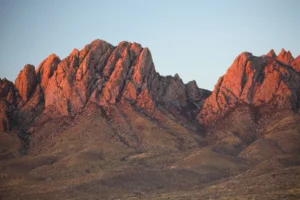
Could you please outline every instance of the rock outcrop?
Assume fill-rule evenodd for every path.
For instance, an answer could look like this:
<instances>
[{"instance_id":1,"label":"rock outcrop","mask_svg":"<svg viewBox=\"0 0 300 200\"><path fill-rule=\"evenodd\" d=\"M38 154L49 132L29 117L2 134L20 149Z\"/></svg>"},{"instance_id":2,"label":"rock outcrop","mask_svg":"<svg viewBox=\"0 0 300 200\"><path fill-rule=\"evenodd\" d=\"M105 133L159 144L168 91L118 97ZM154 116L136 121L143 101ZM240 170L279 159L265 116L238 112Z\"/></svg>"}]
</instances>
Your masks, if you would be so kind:
<instances>
[{"instance_id":1,"label":"rock outcrop","mask_svg":"<svg viewBox=\"0 0 300 200\"><path fill-rule=\"evenodd\" d=\"M57 66L60 62L61 61L59 57L54 54L52 54L47 58L40 64L36 70L37 78L37 80L43 89L44 89L47 87L48 81L53 75L57 68Z\"/></svg>"},{"instance_id":2,"label":"rock outcrop","mask_svg":"<svg viewBox=\"0 0 300 200\"><path fill-rule=\"evenodd\" d=\"M229 110L240 104L247 104L256 107L267 105L271 105L275 108L280 109L286 108L298 111L300 103L300 75L298 72L299 61L294 60L294 59L290 52L287 52L283 49L277 57L273 50L271 51L265 56L258 57L246 52L239 55L229 69L225 75L221 77L216 85L212 94L205 102L202 109L198 115L198 118L201 124L209 125L225 115Z\"/></svg>"},{"instance_id":3,"label":"rock outcrop","mask_svg":"<svg viewBox=\"0 0 300 200\"><path fill-rule=\"evenodd\" d=\"M19 74L16 80L15 81L15 87L18 89L20 96L24 102L27 102L32 94L34 89L35 89L36 83L37 82L36 77L35 67L33 65L27 64L24 68Z\"/></svg>"},{"instance_id":4,"label":"rock outcrop","mask_svg":"<svg viewBox=\"0 0 300 200\"><path fill-rule=\"evenodd\" d=\"M11 118L12 112L14 109L14 105L16 105L20 100L17 90L15 88L13 83L9 81L5 78L1 79L0 80L0 132L5 132L10 130L11 128Z\"/></svg>"}]
</instances>

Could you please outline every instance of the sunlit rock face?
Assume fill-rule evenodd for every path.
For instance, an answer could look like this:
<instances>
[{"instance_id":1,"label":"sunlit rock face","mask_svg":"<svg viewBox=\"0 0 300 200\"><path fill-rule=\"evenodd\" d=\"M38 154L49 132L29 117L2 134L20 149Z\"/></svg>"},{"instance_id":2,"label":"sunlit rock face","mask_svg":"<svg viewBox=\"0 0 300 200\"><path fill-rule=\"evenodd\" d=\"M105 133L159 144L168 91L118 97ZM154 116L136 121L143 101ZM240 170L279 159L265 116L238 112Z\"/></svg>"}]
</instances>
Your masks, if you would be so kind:
<instances>
[{"instance_id":1,"label":"sunlit rock face","mask_svg":"<svg viewBox=\"0 0 300 200\"><path fill-rule=\"evenodd\" d=\"M291 65L292 65L293 69L295 69L299 74L300 72L300 56L299 56L295 59L294 60Z\"/></svg>"},{"instance_id":2,"label":"sunlit rock face","mask_svg":"<svg viewBox=\"0 0 300 200\"><path fill-rule=\"evenodd\" d=\"M34 66L32 65L27 64L24 68L19 74L16 80L15 81L15 87L18 89L20 96L24 102L27 102L32 94L33 90L35 89L36 83L36 74Z\"/></svg>"},{"instance_id":3,"label":"sunlit rock face","mask_svg":"<svg viewBox=\"0 0 300 200\"><path fill-rule=\"evenodd\" d=\"M45 107L52 105L64 115L80 112L88 102L92 102L102 106L106 106L115 104L123 98L137 105L151 105L148 101L152 101L151 106L155 105L159 102L175 107L181 110L188 107L188 101L195 101L194 103L201 101L207 97L210 92L198 88L196 84L188 86L182 82L178 75L174 77L170 76L164 77L159 75L155 70L151 54L148 48L143 48L140 44L125 42L120 42L116 48L102 40L95 40L81 51L75 50L66 58L57 64L57 59L49 58L43 63L47 63L48 73L40 78L42 87L45 92ZM141 96L146 95L145 101L149 103L141 102ZM42 67L46 65L41 63Z\"/></svg>"},{"instance_id":4,"label":"sunlit rock face","mask_svg":"<svg viewBox=\"0 0 300 200\"><path fill-rule=\"evenodd\" d=\"M57 68L57 67L60 62L61 61L59 57L54 54L52 54L49 56L43 61L41 63L37 68L36 71L38 81L43 89L45 90L46 89L48 84L48 80L52 77Z\"/></svg>"},{"instance_id":5,"label":"sunlit rock face","mask_svg":"<svg viewBox=\"0 0 300 200\"><path fill-rule=\"evenodd\" d=\"M235 107L239 104L247 104L256 107L262 106L267 104L279 109L286 108L292 109L296 111L299 109L300 87L299 62L299 58L294 59L290 52L286 52L283 48L278 56L276 56L273 50L264 56L258 57L246 52L239 55L235 60L224 76L221 77L216 85L212 94L205 102L203 107L198 116L199 121L201 124L208 125L225 115L230 109Z\"/></svg>"},{"instance_id":6,"label":"sunlit rock face","mask_svg":"<svg viewBox=\"0 0 300 200\"><path fill-rule=\"evenodd\" d=\"M36 69L33 65L26 65L20 73L12 86L16 90L17 94L13 92L9 92L5 87L2 92L11 104L15 105L14 116L19 125L23 128L27 129L34 120L40 118L41 114L54 117L63 116L74 116L83 111L87 105L91 103L101 107L108 107L117 104L122 101L130 102L131 106L142 110L150 115L159 107L164 107L176 116L186 115L194 119L200 110L204 100L210 95L210 91L198 88L196 82L192 81L187 84L183 83L179 75L165 77L156 72L150 50L137 43L132 43L125 41L119 43L116 47L102 40L96 40L87 45L81 50L74 49L66 58L62 60L54 54L49 55Z\"/></svg>"}]
</instances>

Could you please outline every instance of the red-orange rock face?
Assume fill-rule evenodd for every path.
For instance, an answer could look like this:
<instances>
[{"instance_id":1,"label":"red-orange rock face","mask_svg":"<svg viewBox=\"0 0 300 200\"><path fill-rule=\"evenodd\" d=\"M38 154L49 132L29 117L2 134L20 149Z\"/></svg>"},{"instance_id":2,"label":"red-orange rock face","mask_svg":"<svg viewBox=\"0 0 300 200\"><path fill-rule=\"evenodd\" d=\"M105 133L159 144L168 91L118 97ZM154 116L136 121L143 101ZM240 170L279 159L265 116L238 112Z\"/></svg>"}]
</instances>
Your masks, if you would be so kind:
<instances>
[{"instance_id":1,"label":"red-orange rock face","mask_svg":"<svg viewBox=\"0 0 300 200\"><path fill-rule=\"evenodd\" d=\"M48 81L52 76L57 68L58 63L59 65L60 60L61 59L54 54L52 54L47 58L40 64L36 70L38 81L39 81L42 88L46 88L48 83Z\"/></svg>"},{"instance_id":2,"label":"red-orange rock face","mask_svg":"<svg viewBox=\"0 0 300 200\"><path fill-rule=\"evenodd\" d=\"M111 45L105 42L100 40L96 40L90 44L85 46L83 50L79 51L75 49L70 55L59 63L56 70L54 71L53 75L48 81L48 86L45 90L45 106L54 105L62 114L67 115L74 112L78 112L79 110L83 109L93 91L97 86L98 75L103 69L106 61L113 49Z\"/></svg>"},{"instance_id":3,"label":"red-orange rock face","mask_svg":"<svg viewBox=\"0 0 300 200\"><path fill-rule=\"evenodd\" d=\"M18 90L21 97L23 101L27 102L34 89L36 85L36 74L34 66L27 64L29 65L25 65L24 69L20 72L16 80L15 81L15 86Z\"/></svg>"},{"instance_id":4,"label":"red-orange rock face","mask_svg":"<svg viewBox=\"0 0 300 200\"><path fill-rule=\"evenodd\" d=\"M299 73L300 73L300 56L299 56L291 63L293 64L291 64L294 69Z\"/></svg>"},{"instance_id":5,"label":"red-orange rock face","mask_svg":"<svg viewBox=\"0 0 300 200\"><path fill-rule=\"evenodd\" d=\"M62 60L54 54L47 57L36 69L31 65L26 65L17 78L15 82L15 89L13 83L9 88L4 80L0 90L0 97L5 98L4 106L8 103L17 106L14 114L14 118L23 129L27 129L31 123L43 113L48 117L53 115L53 110L57 114L68 116L72 116L78 114L85 108L88 103L93 103L101 107L106 107L117 104L124 100L129 102L131 106L138 108L151 115L158 105L163 106L171 110L175 113L185 113L194 117L201 107L205 98L211 93L205 90L199 89L195 82L184 84L178 75L174 77L170 76L164 77L158 74L155 69L151 54L148 48L143 48L140 44L123 41L115 47L102 40L96 40L87 45L81 50L74 49L69 56ZM6 122L6 110L2 109L3 120L2 127L7 127Z\"/></svg>"},{"instance_id":6,"label":"red-orange rock face","mask_svg":"<svg viewBox=\"0 0 300 200\"><path fill-rule=\"evenodd\" d=\"M294 60L294 59L290 51L286 52L283 48L280 53L277 57L277 60L287 65L291 65Z\"/></svg>"},{"instance_id":7,"label":"red-orange rock face","mask_svg":"<svg viewBox=\"0 0 300 200\"><path fill-rule=\"evenodd\" d=\"M116 48L101 40L95 40L81 51L75 50L66 58L59 62L59 58L54 55L49 56L40 66L38 70L40 79L40 83L44 91L45 107L55 107L61 114L66 115L75 114L84 109L85 105L90 102L98 104L100 106L106 106L115 104L123 98L138 106L145 108L145 105L151 105L149 111L159 102L175 107L181 110L186 108L190 102L198 103L207 97L208 91L199 89L196 84L191 87L184 84L179 76L173 77L169 76L165 77L160 76L155 70L151 54L148 48L144 48L138 43L121 42ZM145 97L145 101L143 104L141 97ZM201 91L205 91L203 97ZM49 70L45 73L46 69ZM149 103L151 98L151 104Z\"/></svg>"},{"instance_id":8,"label":"red-orange rock face","mask_svg":"<svg viewBox=\"0 0 300 200\"><path fill-rule=\"evenodd\" d=\"M283 50L277 57L273 51L269 52L267 56L256 57L249 53L243 53L236 58L234 62L225 75L220 78L211 96L206 100L202 109L198 115L199 122L205 125L207 125L214 122L221 117L225 115L227 111L239 104L245 103L254 106L261 106L267 104L271 104L277 108L289 108L295 110L299 110L300 86L300 75L295 71L298 66L294 60L290 52Z\"/></svg>"}]
</instances>

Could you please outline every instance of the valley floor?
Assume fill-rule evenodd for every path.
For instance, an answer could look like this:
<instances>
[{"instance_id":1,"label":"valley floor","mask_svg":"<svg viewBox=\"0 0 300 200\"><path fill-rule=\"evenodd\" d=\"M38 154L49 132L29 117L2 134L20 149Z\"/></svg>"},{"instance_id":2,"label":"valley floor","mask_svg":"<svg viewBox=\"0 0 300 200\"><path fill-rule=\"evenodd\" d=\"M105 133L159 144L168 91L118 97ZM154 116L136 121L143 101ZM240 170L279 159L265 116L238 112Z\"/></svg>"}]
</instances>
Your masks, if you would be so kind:
<instances>
[{"instance_id":1,"label":"valley floor","mask_svg":"<svg viewBox=\"0 0 300 200\"><path fill-rule=\"evenodd\" d=\"M145 153L133 155L125 158L107 160L103 158L93 161L98 155L94 152L86 152L63 158L53 155L47 155L31 157L27 156L10 160L6 162L1 162L0 188L0 195L2 200L19 199L41 199L45 200L56 199L225 199L296 199L300 199L300 176L299 157L289 156L273 158L274 169L270 171L264 171L265 167L247 165L247 161L219 154L208 148L197 149L187 152L165 153L165 155L149 155ZM293 160L295 166L286 165Z\"/></svg>"}]
</instances>

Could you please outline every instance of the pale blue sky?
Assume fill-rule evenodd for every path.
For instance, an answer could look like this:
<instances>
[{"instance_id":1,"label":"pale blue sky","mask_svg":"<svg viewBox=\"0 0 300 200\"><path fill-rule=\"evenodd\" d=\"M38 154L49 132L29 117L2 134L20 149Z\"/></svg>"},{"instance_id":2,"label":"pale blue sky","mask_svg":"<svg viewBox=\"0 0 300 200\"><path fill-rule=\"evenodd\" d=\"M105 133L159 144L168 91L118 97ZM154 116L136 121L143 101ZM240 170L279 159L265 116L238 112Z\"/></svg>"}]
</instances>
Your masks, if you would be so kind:
<instances>
[{"instance_id":1,"label":"pale blue sky","mask_svg":"<svg viewBox=\"0 0 300 200\"><path fill-rule=\"evenodd\" d=\"M55 53L63 59L75 48L81 49L85 45L96 39L102 39L114 45L124 40L141 43L145 47L150 47L157 71L163 75L173 75L177 72L185 83L195 79L200 87L212 90L219 77L224 74L237 55L245 50L257 55L266 54L270 49L274 49L278 54L282 47L291 51L295 57L300 54L300 0L254 0L250 1L242 0L215 0L205 1L197 0L193 1L157 0L146 1L138 0L128 0L84 1L70 0L66 1L60 0L0 0L0 78L6 77L13 81L25 64L30 63L36 66L51 53Z\"/></svg>"}]
</instances>

